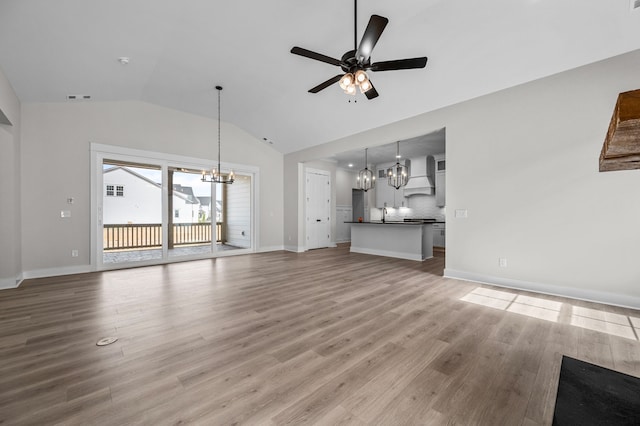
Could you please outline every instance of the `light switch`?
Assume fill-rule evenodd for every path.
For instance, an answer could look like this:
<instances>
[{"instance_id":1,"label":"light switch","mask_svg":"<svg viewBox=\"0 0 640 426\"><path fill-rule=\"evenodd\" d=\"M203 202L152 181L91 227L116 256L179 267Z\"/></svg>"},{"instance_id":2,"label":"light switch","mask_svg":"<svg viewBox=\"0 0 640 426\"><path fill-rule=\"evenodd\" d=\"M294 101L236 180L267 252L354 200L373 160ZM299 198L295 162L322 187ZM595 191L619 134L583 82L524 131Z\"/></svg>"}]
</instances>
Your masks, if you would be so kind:
<instances>
[{"instance_id":1,"label":"light switch","mask_svg":"<svg viewBox=\"0 0 640 426\"><path fill-rule=\"evenodd\" d=\"M61 213L61 218L70 218L71 216L71 211L69 210L62 210Z\"/></svg>"},{"instance_id":2,"label":"light switch","mask_svg":"<svg viewBox=\"0 0 640 426\"><path fill-rule=\"evenodd\" d=\"M456 210L455 211L455 218L467 218L468 216L468 211L465 209L458 209Z\"/></svg>"}]
</instances>

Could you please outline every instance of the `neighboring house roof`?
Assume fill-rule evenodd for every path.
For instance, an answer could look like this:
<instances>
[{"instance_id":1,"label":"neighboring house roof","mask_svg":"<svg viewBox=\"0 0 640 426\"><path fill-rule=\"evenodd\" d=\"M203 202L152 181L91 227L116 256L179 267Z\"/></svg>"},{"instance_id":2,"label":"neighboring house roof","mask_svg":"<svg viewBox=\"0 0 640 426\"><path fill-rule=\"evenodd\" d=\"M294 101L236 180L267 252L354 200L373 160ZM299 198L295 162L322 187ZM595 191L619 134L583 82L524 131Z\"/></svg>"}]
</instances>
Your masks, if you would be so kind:
<instances>
[{"instance_id":1,"label":"neighboring house roof","mask_svg":"<svg viewBox=\"0 0 640 426\"><path fill-rule=\"evenodd\" d=\"M211 197L209 196L199 196L197 197L201 205L209 207L211 203Z\"/></svg>"},{"instance_id":2,"label":"neighboring house roof","mask_svg":"<svg viewBox=\"0 0 640 426\"><path fill-rule=\"evenodd\" d=\"M184 200L188 203L193 204L199 204L198 198L193 195L193 191L191 187L183 186L179 184L174 184L174 195ZM126 167L122 166L116 166L103 170L103 175L113 172L117 170L121 170L126 172L146 182L159 188L161 188L161 184L154 181Z\"/></svg>"},{"instance_id":3,"label":"neighboring house roof","mask_svg":"<svg viewBox=\"0 0 640 426\"><path fill-rule=\"evenodd\" d=\"M194 196L193 192L193 188L189 186L183 186L180 184L175 184L173 185L174 195L177 191L177 193L182 194L186 197L187 201L188 202L192 204L199 204L198 198Z\"/></svg>"}]
</instances>

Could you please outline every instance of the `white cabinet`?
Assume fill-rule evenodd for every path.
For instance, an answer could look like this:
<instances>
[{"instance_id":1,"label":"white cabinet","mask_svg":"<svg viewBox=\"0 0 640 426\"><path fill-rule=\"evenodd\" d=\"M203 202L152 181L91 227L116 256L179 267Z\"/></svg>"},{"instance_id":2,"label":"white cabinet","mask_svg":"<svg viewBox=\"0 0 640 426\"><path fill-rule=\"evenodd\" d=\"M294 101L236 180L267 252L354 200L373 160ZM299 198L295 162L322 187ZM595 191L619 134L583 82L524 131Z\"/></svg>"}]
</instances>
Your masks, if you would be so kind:
<instances>
[{"instance_id":1,"label":"white cabinet","mask_svg":"<svg viewBox=\"0 0 640 426\"><path fill-rule=\"evenodd\" d=\"M445 223L435 223L431 226L433 226L433 246L438 247L445 247L446 240L445 237Z\"/></svg>"},{"instance_id":2,"label":"white cabinet","mask_svg":"<svg viewBox=\"0 0 640 426\"><path fill-rule=\"evenodd\" d=\"M379 208L387 207L392 208L404 207L406 204L406 200L404 196L404 188L397 189L387 184L387 169L396 163L391 163L387 164L382 164L377 166L376 171L376 185L375 189L376 193L376 207Z\"/></svg>"},{"instance_id":3,"label":"white cabinet","mask_svg":"<svg viewBox=\"0 0 640 426\"><path fill-rule=\"evenodd\" d=\"M351 227L350 223L346 223L352 221L352 206L336 206L336 236L335 243L341 243L350 241L351 235Z\"/></svg>"},{"instance_id":4,"label":"white cabinet","mask_svg":"<svg viewBox=\"0 0 640 426\"><path fill-rule=\"evenodd\" d=\"M434 155L436 167L435 186L436 184L436 204L438 207L442 207L446 206L446 163L444 154Z\"/></svg>"}]
</instances>

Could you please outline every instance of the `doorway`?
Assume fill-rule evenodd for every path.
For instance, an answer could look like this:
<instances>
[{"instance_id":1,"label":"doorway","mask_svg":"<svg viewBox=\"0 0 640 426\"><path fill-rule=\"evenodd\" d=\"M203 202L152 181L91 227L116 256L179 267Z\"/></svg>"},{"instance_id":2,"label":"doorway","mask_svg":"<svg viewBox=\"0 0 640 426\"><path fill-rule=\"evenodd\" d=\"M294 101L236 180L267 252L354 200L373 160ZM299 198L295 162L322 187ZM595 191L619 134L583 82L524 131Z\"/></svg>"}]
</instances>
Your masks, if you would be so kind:
<instances>
[{"instance_id":1,"label":"doorway","mask_svg":"<svg viewBox=\"0 0 640 426\"><path fill-rule=\"evenodd\" d=\"M306 202L305 206L306 222L306 250L329 247L331 239L330 235L331 219L331 184L329 172L323 170L307 169L305 172L305 188Z\"/></svg>"}]
</instances>

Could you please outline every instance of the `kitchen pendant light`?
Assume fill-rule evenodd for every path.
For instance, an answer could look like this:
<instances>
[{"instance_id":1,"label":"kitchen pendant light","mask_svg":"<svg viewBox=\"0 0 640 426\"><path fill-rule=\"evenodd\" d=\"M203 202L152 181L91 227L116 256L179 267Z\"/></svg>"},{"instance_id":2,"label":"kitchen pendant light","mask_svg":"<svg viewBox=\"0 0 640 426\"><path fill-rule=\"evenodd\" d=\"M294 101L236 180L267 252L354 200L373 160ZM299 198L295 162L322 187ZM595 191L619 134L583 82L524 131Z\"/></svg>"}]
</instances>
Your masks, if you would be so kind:
<instances>
[{"instance_id":1,"label":"kitchen pendant light","mask_svg":"<svg viewBox=\"0 0 640 426\"><path fill-rule=\"evenodd\" d=\"M214 168L210 173L203 171L201 181L203 182L216 183L227 184L231 184L235 181L235 176L233 170L227 175L223 175L221 171L220 154L221 139L220 135L221 131L220 108L220 95L223 88L220 85L215 87L218 92L218 156L217 169Z\"/></svg>"},{"instance_id":2,"label":"kitchen pendant light","mask_svg":"<svg viewBox=\"0 0 640 426\"><path fill-rule=\"evenodd\" d=\"M362 190L365 192L375 187L375 176L372 170L368 169L367 156L367 148L365 148L365 169L360 170L359 174L357 178L357 188Z\"/></svg>"},{"instance_id":3,"label":"kitchen pendant light","mask_svg":"<svg viewBox=\"0 0 640 426\"><path fill-rule=\"evenodd\" d=\"M400 164L399 143L397 141L396 164L388 169L387 170L388 185L398 189L403 186L407 184L409 180L409 170L407 166Z\"/></svg>"}]
</instances>

